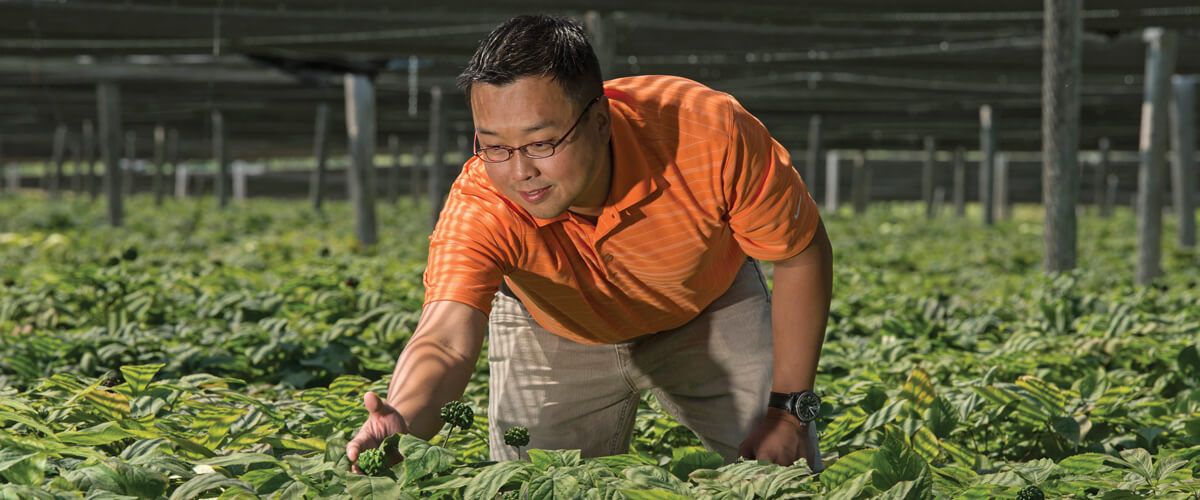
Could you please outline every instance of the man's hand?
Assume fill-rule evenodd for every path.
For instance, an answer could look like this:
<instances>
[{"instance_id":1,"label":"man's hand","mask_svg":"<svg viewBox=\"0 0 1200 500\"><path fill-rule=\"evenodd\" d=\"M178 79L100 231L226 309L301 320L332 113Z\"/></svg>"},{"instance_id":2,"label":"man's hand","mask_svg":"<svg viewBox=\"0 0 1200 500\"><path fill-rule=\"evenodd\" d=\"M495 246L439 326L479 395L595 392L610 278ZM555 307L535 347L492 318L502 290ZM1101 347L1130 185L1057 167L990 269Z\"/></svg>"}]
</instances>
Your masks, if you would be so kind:
<instances>
[{"instance_id":1,"label":"man's hand","mask_svg":"<svg viewBox=\"0 0 1200 500\"><path fill-rule=\"evenodd\" d=\"M363 473L357 464L358 455L363 451L378 447L384 439L394 434L410 432L408 426L402 415L393 407L379 398L374 392L368 391L364 396L364 404L369 414L367 419L353 439L347 444L346 449L347 458L352 462L352 470L356 473ZM387 467L393 465L402 459L397 454L391 453L387 458Z\"/></svg>"},{"instance_id":2,"label":"man's hand","mask_svg":"<svg viewBox=\"0 0 1200 500\"><path fill-rule=\"evenodd\" d=\"M781 465L788 466L803 457L814 472L819 472L824 468L817 445L815 422L804 426L797 417L775 408L768 408L767 413L757 428L744 440L739 449L739 454L748 459L765 460Z\"/></svg>"}]
</instances>

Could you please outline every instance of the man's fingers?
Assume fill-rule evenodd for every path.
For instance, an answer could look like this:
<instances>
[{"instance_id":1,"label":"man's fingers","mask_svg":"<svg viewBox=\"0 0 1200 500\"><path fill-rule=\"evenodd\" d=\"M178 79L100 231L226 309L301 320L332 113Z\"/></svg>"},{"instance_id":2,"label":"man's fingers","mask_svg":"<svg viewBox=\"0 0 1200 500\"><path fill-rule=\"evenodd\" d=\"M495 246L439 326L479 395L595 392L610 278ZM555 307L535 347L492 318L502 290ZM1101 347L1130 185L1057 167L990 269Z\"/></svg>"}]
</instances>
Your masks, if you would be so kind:
<instances>
[{"instance_id":1,"label":"man's fingers","mask_svg":"<svg viewBox=\"0 0 1200 500\"><path fill-rule=\"evenodd\" d=\"M369 391L364 394L364 405L369 413L372 414L380 413L385 406L379 396L372 391Z\"/></svg>"}]
</instances>

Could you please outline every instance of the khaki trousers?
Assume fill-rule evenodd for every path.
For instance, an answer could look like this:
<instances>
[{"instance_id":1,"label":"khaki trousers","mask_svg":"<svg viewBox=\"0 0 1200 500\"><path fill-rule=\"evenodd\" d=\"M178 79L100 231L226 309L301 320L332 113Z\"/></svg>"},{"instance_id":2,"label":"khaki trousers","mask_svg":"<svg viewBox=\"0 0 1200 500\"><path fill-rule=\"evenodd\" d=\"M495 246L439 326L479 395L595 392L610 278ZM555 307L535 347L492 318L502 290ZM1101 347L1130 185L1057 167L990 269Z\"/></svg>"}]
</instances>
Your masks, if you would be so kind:
<instances>
[{"instance_id":1,"label":"khaki trousers","mask_svg":"<svg viewBox=\"0 0 1200 500\"><path fill-rule=\"evenodd\" d=\"M612 345L584 345L557 336L537 325L519 300L498 292L489 321L489 441L492 460L517 460L517 449L504 444L503 431L519 425L529 429L531 440L526 449L580 449L584 457L628 453L640 392L648 389L677 420L695 432L707 448L722 455L727 463L736 460L741 442L753 431L764 415L772 380L772 339L769 292L758 264L748 259L730 289L693 320L681 327Z\"/></svg>"}]
</instances>

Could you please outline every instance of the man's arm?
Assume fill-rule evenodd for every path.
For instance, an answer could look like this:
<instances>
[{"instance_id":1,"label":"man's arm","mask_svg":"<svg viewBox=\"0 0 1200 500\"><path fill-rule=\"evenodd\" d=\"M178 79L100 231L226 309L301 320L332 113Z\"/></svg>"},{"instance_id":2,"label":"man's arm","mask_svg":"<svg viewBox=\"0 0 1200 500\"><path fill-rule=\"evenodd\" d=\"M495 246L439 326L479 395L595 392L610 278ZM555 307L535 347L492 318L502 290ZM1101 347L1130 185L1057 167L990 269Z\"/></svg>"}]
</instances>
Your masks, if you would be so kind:
<instances>
[{"instance_id":1,"label":"man's arm","mask_svg":"<svg viewBox=\"0 0 1200 500\"><path fill-rule=\"evenodd\" d=\"M463 394L476 365L486 330L487 318L482 312L470 306L455 301L435 301L424 308L418 327L397 361L389 387L386 402L397 410L407 423L411 434L428 440L442 428L439 413L440 407L447 402L459 399Z\"/></svg>"},{"instance_id":2,"label":"man's arm","mask_svg":"<svg viewBox=\"0 0 1200 500\"><path fill-rule=\"evenodd\" d=\"M359 454L368 449L377 448L384 439L394 434L409 433L425 439L433 437L442 427L439 410L444 403L460 398L472 374L481 349L486 327L486 317L482 312L468 305L451 301L433 301L424 308L418 327L397 362L385 402L371 391L364 395L364 403L369 416L346 448L347 458L356 464ZM400 456L392 456L388 459L393 463L400 460ZM353 464L353 470L359 472L358 466Z\"/></svg>"},{"instance_id":3,"label":"man's arm","mask_svg":"<svg viewBox=\"0 0 1200 500\"><path fill-rule=\"evenodd\" d=\"M776 392L797 392L813 389L820 353L824 338L832 292L832 248L822 221L820 222L811 242L806 249L794 257L774 263L774 284L772 302L772 314L774 349L774 371L772 390Z\"/></svg>"}]
</instances>

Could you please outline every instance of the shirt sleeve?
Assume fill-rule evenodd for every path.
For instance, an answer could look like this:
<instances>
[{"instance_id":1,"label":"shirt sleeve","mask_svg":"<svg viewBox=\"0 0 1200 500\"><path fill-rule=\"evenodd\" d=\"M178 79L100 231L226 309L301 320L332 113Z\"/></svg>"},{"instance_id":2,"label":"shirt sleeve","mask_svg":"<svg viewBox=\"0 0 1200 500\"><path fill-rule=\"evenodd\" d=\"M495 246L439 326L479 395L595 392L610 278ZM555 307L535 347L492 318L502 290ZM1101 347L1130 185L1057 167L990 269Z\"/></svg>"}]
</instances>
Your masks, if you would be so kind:
<instances>
[{"instance_id":1,"label":"shirt sleeve","mask_svg":"<svg viewBox=\"0 0 1200 500\"><path fill-rule=\"evenodd\" d=\"M770 261L784 260L803 252L814 237L820 218L817 206L801 177L793 165L788 151L772 137L762 123L731 98L730 147L723 166L722 175L729 220L734 238L744 252L755 259Z\"/></svg>"},{"instance_id":2,"label":"shirt sleeve","mask_svg":"<svg viewBox=\"0 0 1200 500\"><path fill-rule=\"evenodd\" d=\"M484 190L460 179L452 188L438 222L430 237L429 256L423 278L425 290L424 304L442 300L456 301L473 307L488 315L492 305L492 300L504 276L514 269L517 256L514 230L510 224L505 224L507 207Z\"/></svg>"}]
</instances>

